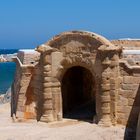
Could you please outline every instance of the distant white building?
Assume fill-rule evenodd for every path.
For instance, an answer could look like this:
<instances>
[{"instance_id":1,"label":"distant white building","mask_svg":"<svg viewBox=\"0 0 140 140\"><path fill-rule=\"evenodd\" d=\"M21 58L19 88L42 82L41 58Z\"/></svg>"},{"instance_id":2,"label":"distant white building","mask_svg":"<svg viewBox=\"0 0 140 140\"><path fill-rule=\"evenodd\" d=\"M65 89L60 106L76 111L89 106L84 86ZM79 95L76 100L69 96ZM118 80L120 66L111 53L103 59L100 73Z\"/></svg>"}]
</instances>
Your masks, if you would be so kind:
<instances>
[{"instance_id":1,"label":"distant white building","mask_svg":"<svg viewBox=\"0 0 140 140\"><path fill-rule=\"evenodd\" d=\"M135 40L140 40L140 39L136 38L138 39L134 38L123 38L121 39L117 39L120 40L132 40L137 41Z\"/></svg>"}]
</instances>

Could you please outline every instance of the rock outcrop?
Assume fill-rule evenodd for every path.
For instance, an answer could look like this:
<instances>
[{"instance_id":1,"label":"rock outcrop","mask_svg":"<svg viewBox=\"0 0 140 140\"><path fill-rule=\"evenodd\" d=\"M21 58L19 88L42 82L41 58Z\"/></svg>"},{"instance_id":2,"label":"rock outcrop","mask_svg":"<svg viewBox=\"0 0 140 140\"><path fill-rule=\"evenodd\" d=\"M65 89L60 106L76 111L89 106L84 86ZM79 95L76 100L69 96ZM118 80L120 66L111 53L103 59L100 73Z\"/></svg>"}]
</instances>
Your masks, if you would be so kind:
<instances>
[{"instance_id":1,"label":"rock outcrop","mask_svg":"<svg viewBox=\"0 0 140 140\"><path fill-rule=\"evenodd\" d=\"M6 93L7 94L1 94L0 97L0 104L2 104L7 103L11 101L11 88L9 88Z\"/></svg>"},{"instance_id":2,"label":"rock outcrop","mask_svg":"<svg viewBox=\"0 0 140 140\"><path fill-rule=\"evenodd\" d=\"M0 62L6 62L7 61L6 58L5 59L3 55L0 55Z\"/></svg>"},{"instance_id":3,"label":"rock outcrop","mask_svg":"<svg viewBox=\"0 0 140 140\"><path fill-rule=\"evenodd\" d=\"M0 57L0 62L12 62L14 60L12 58L17 56L17 53L13 53L15 54L1 54Z\"/></svg>"}]
</instances>

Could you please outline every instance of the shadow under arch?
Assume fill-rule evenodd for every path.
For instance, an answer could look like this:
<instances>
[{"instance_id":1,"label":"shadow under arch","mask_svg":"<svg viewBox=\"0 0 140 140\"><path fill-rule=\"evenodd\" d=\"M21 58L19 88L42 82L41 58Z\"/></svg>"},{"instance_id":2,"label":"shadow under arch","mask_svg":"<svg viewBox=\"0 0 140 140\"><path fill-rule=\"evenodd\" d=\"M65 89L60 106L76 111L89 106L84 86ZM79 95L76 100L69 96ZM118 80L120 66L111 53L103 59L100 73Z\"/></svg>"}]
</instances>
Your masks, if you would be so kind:
<instances>
[{"instance_id":1,"label":"shadow under arch","mask_svg":"<svg viewBox=\"0 0 140 140\"><path fill-rule=\"evenodd\" d=\"M63 75L63 77L61 81L61 91L62 95L63 113L63 118L75 119L80 120L91 122L93 122L93 118L96 114L96 94L95 81L94 77L90 71L90 70L81 66L74 66L69 68L68 68Z\"/></svg>"}]
</instances>

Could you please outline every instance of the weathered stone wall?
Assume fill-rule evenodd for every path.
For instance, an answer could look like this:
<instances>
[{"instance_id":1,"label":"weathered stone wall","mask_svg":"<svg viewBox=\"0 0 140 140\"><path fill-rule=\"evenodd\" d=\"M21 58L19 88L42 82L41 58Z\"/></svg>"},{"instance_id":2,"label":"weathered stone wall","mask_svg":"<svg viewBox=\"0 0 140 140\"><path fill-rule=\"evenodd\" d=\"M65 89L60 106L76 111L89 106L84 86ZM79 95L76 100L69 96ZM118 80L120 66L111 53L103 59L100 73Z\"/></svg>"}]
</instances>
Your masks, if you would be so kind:
<instances>
[{"instance_id":1,"label":"weathered stone wall","mask_svg":"<svg viewBox=\"0 0 140 140\"><path fill-rule=\"evenodd\" d=\"M35 76L34 68L38 63L37 57L39 60L39 53L35 52L36 51L31 52L28 51L26 56L26 52L22 51L21 50L18 54L18 57L15 57L14 60L16 63L16 72L14 82L12 86L12 99L11 106L12 108L11 115L15 114L18 119L25 119L34 118L36 117L35 104L35 100L34 87L33 80ZM20 54L24 54L23 56L28 58L24 60ZM30 62L30 58L32 58L34 60ZM22 63L23 61L24 63L24 64ZM34 56L34 59L33 58Z\"/></svg>"},{"instance_id":2,"label":"weathered stone wall","mask_svg":"<svg viewBox=\"0 0 140 140\"><path fill-rule=\"evenodd\" d=\"M138 50L124 50L123 53L123 60L125 60L129 65L134 66L140 66L140 51Z\"/></svg>"},{"instance_id":3,"label":"weathered stone wall","mask_svg":"<svg viewBox=\"0 0 140 140\"><path fill-rule=\"evenodd\" d=\"M30 64L34 64L35 66L35 63L39 60L39 56L40 56L37 52L31 49L26 49L24 50L19 50L17 56L23 65L26 64L24 65Z\"/></svg>"},{"instance_id":4,"label":"weathered stone wall","mask_svg":"<svg viewBox=\"0 0 140 140\"><path fill-rule=\"evenodd\" d=\"M120 85L118 101L118 123L120 123L126 125L130 122L132 125L136 126L138 114L140 109L140 86L139 88L140 80L140 71L134 69L130 69L125 66L125 64L119 64L121 65L120 68Z\"/></svg>"},{"instance_id":5,"label":"weathered stone wall","mask_svg":"<svg viewBox=\"0 0 140 140\"><path fill-rule=\"evenodd\" d=\"M138 120L138 115L140 111L140 64L139 66L140 58L139 51L126 51L124 50L121 58L119 64L119 72L120 70L119 82L120 82L118 94L119 92L119 94L117 102L117 123L125 125L127 129L126 130L126 139L129 138L133 139L134 137L135 139L136 128Z\"/></svg>"},{"instance_id":6,"label":"weathered stone wall","mask_svg":"<svg viewBox=\"0 0 140 140\"><path fill-rule=\"evenodd\" d=\"M140 41L138 38L137 40L135 39L136 40L130 39L126 40L128 39L125 40L125 39L122 40L112 40L111 43L115 44L113 45L118 45L123 47L124 49L131 50L140 50Z\"/></svg>"}]
</instances>

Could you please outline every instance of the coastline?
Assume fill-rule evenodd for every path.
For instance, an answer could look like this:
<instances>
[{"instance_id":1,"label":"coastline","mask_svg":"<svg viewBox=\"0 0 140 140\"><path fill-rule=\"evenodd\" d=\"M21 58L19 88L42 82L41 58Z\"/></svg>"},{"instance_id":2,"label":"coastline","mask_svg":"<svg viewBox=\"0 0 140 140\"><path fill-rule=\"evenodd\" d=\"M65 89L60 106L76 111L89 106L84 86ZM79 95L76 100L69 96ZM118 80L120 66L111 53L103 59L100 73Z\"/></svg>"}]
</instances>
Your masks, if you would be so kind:
<instances>
[{"instance_id":1,"label":"coastline","mask_svg":"<svg viewBox=\"0 0 140 140\"><path fill-rule=\"evenodd\" d=\"M13 62L4 62L0 63L0 69L1 73L0 74L0 95L3 94L5 94L11 85L14 79L14 75L16 67L15 63Z\"/></svg>"},{"instance_id":2,"label":"coastline","mask_svg":"<svg viewBox=\"0 0 140 140\"><path fill-rule=\"evenodd\" d=\"M14 77L15 65L13 62L12 58L16 56L17 56L18 49L0 49L0 68L1 72L0 81L0 105L2 104L9 103L11 99L11 88L9 88L11 85Z\"/></svg>"}]
</instances>

